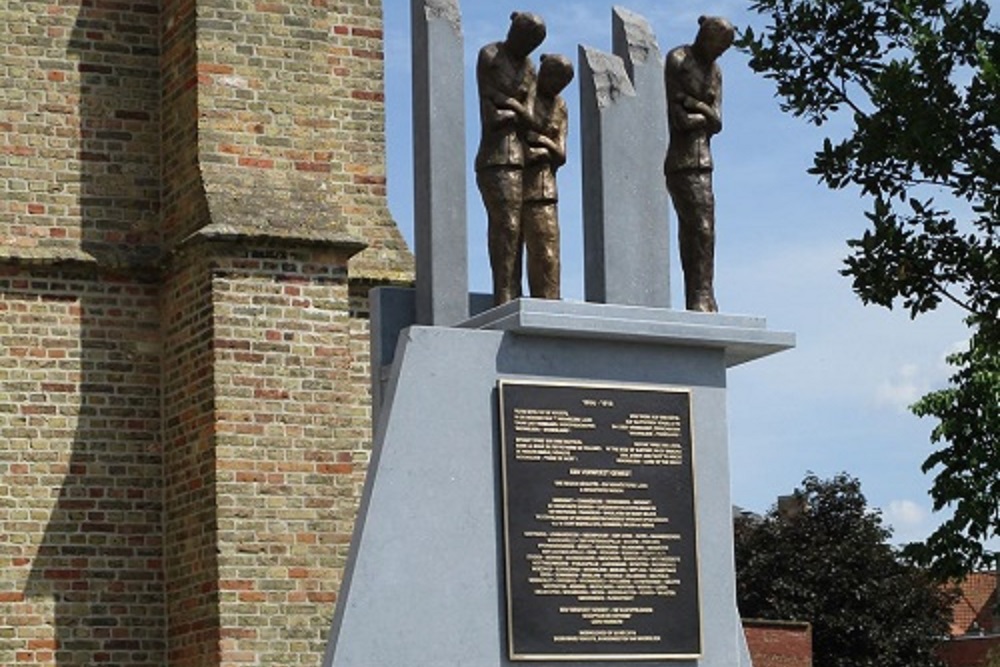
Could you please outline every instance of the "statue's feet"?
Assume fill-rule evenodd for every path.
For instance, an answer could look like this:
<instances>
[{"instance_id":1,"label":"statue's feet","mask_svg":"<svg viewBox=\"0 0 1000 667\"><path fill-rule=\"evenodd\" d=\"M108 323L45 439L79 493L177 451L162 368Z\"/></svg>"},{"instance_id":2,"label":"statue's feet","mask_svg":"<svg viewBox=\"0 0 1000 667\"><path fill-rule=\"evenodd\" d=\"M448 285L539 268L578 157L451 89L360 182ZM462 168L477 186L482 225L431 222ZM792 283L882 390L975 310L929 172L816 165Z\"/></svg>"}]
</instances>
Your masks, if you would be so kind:
<instances>
[{"instance_id":1,"label":"statue's feet","mask_svg":"<svg viewBox=\"0 0 1000 667\"><path fill-rule=\"evenodd\" d=\"M701 312L718 312L718 306L713 294L710 292L705 293L697 293L689 297L686 304L687 310Z\"/></svg>"},{"instance_id":2,"label":"statue's feet","mask_svg":"<svg viewBox=\"0 0 1000 667\"><path fill-rule=\"evenodd\" d=\"M499 306L519 298L522 297L521 290L514 287L503 287L494 291L494 305Z\"/></svg>"}]
</instances>

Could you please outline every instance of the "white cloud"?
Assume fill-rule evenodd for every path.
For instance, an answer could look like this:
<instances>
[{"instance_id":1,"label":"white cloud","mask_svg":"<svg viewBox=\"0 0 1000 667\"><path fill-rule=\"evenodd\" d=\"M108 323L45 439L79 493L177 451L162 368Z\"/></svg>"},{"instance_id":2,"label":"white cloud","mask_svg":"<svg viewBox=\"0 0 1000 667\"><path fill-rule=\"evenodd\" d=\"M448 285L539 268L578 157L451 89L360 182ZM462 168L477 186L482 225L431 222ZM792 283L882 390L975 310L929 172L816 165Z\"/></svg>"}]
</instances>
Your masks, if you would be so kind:
<instances>
[{"instance_id":1,"label":"white cloud","mask_svg":"<svg viewBox=\"0 0 1000 667\"><path fill-rule=\"evenodd\" d=\"M909 407L930 389L930 383L916 364L905 364L896 371L893 377L882 380L877 387L875 393L875 401L877 406L886 407L899 412L907 412Z\"/></svg>"},{"instance_id":2,"label":"white cloud","mask_svg":"<svg viewBox=\"0 0 1000 667\"><path fill-rule=\"evenodd\" d=\"M908 412L911 405L928 392L946 386L949 377L954 373L955 369L946 362L947 357L968 348L968 339L951 343L934 361L930 360L923 366L912 363L903 363L892 376L879 382L875 390L874 399L877 407L888 408L897 412Z\"/></svg>"},{"instance_id":3,"label":"white cloud","mask_svg":"<svg viewBox=\"0 0 1000 667\"><path fill-rule=\"evenodd\" d=\"M916 502L909 500L894 500L890 502L886 512L886 517L892 524L903 528L921 525L927 517L927 512Z\"/></svg>"},{"instance_id":4,"label":"white cloud","mask_svg":"<svg viewBox=\"0 0 1000 667\"><path fill-rule=\"evenodd\" d=\"M953 342L940 356L938 364L938 369L942 378L951 376L955 368L948 364L947 359L952 355L969 350L969 338L964 338Z\"/></svg>"},{"instance_id":5,"label":"white cloud","mask_svg":"<svg viewBox=\"0 0 1000 667\"><path fill-rule=\"evenodd\" d=\"M930 529L929 522L929 512L918 503L911 500L892 500L883 511L883 515L886 521L893 529L893 538L898 544L925 539Z\"/></svg>"}]
</instances>

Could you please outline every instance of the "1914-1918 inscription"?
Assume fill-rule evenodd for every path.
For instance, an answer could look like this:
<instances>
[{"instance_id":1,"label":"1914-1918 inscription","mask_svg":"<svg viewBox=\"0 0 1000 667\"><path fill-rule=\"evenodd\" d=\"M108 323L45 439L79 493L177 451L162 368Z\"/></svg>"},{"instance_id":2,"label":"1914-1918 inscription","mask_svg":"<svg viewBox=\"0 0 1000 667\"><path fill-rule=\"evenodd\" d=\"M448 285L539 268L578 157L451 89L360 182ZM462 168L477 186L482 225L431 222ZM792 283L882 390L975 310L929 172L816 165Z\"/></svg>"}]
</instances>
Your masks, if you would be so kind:
<instances>
[{"instance_id":1,"label":"1914-1918 inscription","mask_svg":"<svg viewBox=\"0 0 1000 667\"><path fill-rule=\"evenodd\" d=\"M545 384L500 381L500 401L507 588L508 647L511 660L580 659L689 659L700 655L700 626L689 392L669 389Z\"/></svg>"}]
</instances>

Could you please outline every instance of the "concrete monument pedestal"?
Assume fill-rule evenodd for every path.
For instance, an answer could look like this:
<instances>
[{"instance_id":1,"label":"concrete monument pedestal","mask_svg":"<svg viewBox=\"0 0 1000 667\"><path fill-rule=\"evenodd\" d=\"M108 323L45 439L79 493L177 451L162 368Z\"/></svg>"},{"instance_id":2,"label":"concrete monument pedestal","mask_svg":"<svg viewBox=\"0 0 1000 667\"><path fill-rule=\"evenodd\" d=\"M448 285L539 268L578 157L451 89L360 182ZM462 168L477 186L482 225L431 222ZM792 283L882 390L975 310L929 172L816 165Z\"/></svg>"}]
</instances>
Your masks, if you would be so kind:
<instances>
[{"instance_id":1,"label":"concrete monument pedestal","mask_svg":"<svg viewBox=\"0 0 1000 667\"><path fill-rule=\"evenodd\" d=\"M665 663L687 667L750 667L736 604L726 416L726 369L794 346L793 334L769 331L762 318L670 311L667 207L660 163L666 149L660 56L650 27L642 17L617 8L614 13L615 56L586 49L581 75L584 135L586 282L589 303L520 299L489 310L478 296L466 299L463 152L452 147L453 119L462 117L461 68L448 59L462 51L458 0L412 0L414 31L415 150L422 177L416 182L417 290L381 289L373 295L371 363L375 433L372 457L323 667L504 667L514 662L625 667ZM604 411L600 417L580 416L595 406Z\"/></svg>"},{"instance_id":2,"label":"concrete monument pedestal","mask_svg":"<svg viewBox=\"0 0 1000 667\"><path fill-rule=\"evenodd\" d=\"M793 334L767 330L763 319L638 307L521 299L477 315L455 327L390 326L391 318L381 317L383 332L375 332L373 367L380 365L389 340L399 333L377 417L373 455L324 666L367 667L384 665L493 667L511 664L507 651L505 605L497 386L499 380L559 381L570 384L640 385L679 388L690 392L696 507L700 626L702 636L700 657L672 660L668 664L703 667L730 667L746 663L735 595L726 416L726 369L794 346ZM625 660L560 660L557 664L650 665L651 661ZM395 301L395 308L413 296L391 289L376 296L374 306Z\"/></svg>"}]
</instances>

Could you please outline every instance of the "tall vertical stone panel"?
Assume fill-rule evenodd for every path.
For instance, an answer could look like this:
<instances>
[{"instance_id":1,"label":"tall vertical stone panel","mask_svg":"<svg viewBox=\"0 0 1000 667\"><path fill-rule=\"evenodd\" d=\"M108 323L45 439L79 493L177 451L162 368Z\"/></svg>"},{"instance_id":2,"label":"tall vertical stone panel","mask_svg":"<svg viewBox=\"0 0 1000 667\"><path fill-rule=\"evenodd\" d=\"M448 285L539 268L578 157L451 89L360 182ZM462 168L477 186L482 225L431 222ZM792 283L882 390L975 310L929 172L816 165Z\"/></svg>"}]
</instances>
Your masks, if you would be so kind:
<instances>
[{"instance_id":1,"label":"tall vertical stone panel","mask_svg":"<svg viewBox=\"0 0 1000 667\"><path fill-rule=\"evenodd\" d=\"M468 267L466 201L464 59L455 55L463 52L460 11L456 0L411 0L412 72L413 91L414 221L417 256L416 315L419 324L444 326L456 324L468 318Z\"/></svg>"},{"instance_id":2,"label":"tall vertical stone panel","mask_svg":"<svg viewBox=\"0 0 1000 667\"><path fill-rule=\"evenodd\" d=\"M648 22L640 16L616 6L612 23L614 55L580 46L580 75L584 202L585 294L587 301L666 308L670 306L669 233L667 196L661 168L667 145L665 89L659 48Z\"/></svg>"}]
</instances>

